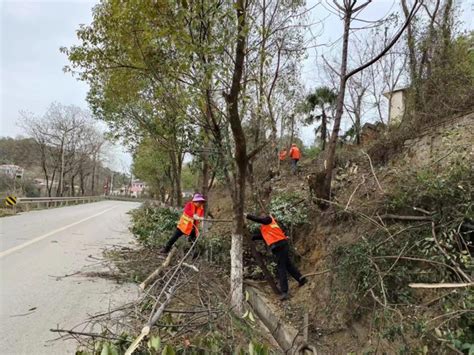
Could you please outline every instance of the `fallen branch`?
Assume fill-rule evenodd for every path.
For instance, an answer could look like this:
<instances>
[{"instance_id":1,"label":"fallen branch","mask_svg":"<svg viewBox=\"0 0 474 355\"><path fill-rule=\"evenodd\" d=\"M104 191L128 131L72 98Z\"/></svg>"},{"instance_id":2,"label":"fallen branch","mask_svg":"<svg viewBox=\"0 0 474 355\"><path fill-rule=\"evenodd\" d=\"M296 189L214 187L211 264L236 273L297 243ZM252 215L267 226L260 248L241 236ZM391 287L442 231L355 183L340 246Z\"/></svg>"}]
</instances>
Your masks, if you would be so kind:
<instances>
[{"instance_id":1,"label":"fallen branch","mask_svg":"<svg viewBox=\"0 0 474 355\"><path fill-rule=\"evenodd\" d=\"M371 156L364 151L363 150L363 155L364 153L367 157L368 158L371 170L372 173L378 186L380 190L383 194L385 193L375 173L371 158L369 157Z\"/></svg>"},{"instance_id":2,"label":"fallen branch","mask_svg":"<svg viewBox=\"0 0 474 355\"><path fill-rule=\"evenodd\" d=\"M427 215L433 215L434 213L418 207L413 207L413 210L423 213Z\"/></svg>"},{"instance_id":3,"label":"fallen branch","mask_svg":"<svg viewBox=\"0 0 474 355\"><path fill-rule=\"evenodd\" d=\"M163 263L153 272L139 285L139 288L143 290L150 284L159 276L163 269L167 267L170 263L172 258L176 252L176 248L173 248L167 256Z\"/></svg>"},{"instance_id":4,"label":"fallen branch","mask_svg":"<svg viewBox=\"0 0 474 355\"><path fill-rule=\"evenodd\" d=\"M333 270L334 269L329 269L325 270L313 273L309 273L302 276L303 277L315 276L327 273Z\"/></svg>"},{"instance_id":5,"label":"fallen branch","mask_svg":"<svg viewBox=\"0 0 474 355\"><path fill-rule=\"evenodd\" d=\"M179 284L178 280L169 288L168 293L166 290L180 269L186 259L192 252L196 244L198 239L196 239L176 267L172 274L164 285L161 292L156 298L158 300L153 307L152 314L145 326L142 329L141 333L128 348L125 353L125 355L131 355L138 347L144 337L148 335L152 326L158 321L175 292ZM164 293L166 294L166 298L164 302L156 309L157 304Z\"/></svg>"},{"instance_id":6,"label":"fallen branch","mask_svg":"<svg viewBox=\"0 0 474 355\"><path fill-rule=\"evenodd\" d=\"M438 283L434 284L420 283L410 283L408 286L412 288L426 288L430 289L447 288L457 288L470 287L474 286L474 282L471 282L467 283Z\"/></svg>"},{"instance_id":7,"label":"fallen branch","mask_svg":"<svg viewBox=\"0 0 474 355\"><path fill-rule=\"evenodd\" d=\"M199 269L194 265L182 262L184 263L182 265L190 269L191 269L196 272L199 272Z\"/></svg>"},{"instance_id":8,"label":"fallen branch","mask_svg":"<svg viewBox=\"0 0 474 355\"><path fill-rule=\"evenodd\" d=\"M202 218L204 219L200 219L200 221L209 222L224 222L229 223L235 221L232 219L208 219Z\"/></svg>"},{"instance_id":9,"label":"fallen branch","mask_svg":"<svg viewBox=\"0 0 474 355\"><path fill-rule=\"evenodd\" d=\"M360 187L361 186L365 183L365 175L362 175L362 180L356 187L350 196L346 205L344 209L346 211L348 208L351 202L353 197L357 191Z\"/></svg>"},{"instance_id":10,"label":"fallen branch","mask_svg":"<svg viewBox=\"0 0 474 355\"><path fill-rule=\"evenodd\" d=\"M151 328L161 316L165 308L170 301L176 290L178 283L175 283L169 290L166 295L166 299L165 300L156 311L146 325L142 329L140 334L133 342L126 351L124 355L131 355L137 348L145 336L149 334Z\"/></svg>"},{"instance_id":11,"label":"fallen branch","mask_svg":"<svg viewBox=\"0 0 474 355\"><path fill-rule=\"evenodd\" d=\"M61 329L50 329L51 332L60 333L66 333L70 335L86 336L94 338L98 338L110 340L123 340L123 338L110 336L106 336L101 334L95 333L79 332L71 330Z\"/></svg>"},{"instance_id":12,"label":"fallen branch","mask_svg":"<svg viewBox=\"0 0 474 355\"><path fill-rule=\"evenodd\" d=\"M431 221L432 219L431 217L427 216L408 216L389 214L385 214L379 217L382 219L392 219L399 220L418 221Z\"/></svg>"},{"instance_id":13,"label":"fallen branch","mask_svg":"<svg viewBox=\"0 0 474 355\"><path fill-rule=\"evenodd\" d=\"M460 268L458 264L454 262L447 252L442 247L438 240L435 229L435 224L436 223L432 222L432 235L437 247L443 254L447 259L448 260L450 260L453 265L453 266L464 279L470 283L472 283L472 281L470 277Z\"/></svg>"}]
</instances>

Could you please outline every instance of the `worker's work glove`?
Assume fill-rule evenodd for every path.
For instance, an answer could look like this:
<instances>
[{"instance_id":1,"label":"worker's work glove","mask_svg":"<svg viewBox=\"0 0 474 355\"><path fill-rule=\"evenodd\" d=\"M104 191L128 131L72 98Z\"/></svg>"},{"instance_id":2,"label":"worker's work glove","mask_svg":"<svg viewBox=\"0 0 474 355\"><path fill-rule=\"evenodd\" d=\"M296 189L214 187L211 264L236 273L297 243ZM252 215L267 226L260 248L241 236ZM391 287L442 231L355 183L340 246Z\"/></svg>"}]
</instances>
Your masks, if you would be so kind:
<instances>
[{"instance_id":1,"label":"worker's work glove","mask_svg":"<svg viewBox=\"0 0 474 355\"><path fill-rule=\"evenodd\" d=\"M199 221L203 220L203 217L200 216L196 214L194 214L193 219L195 220L199 220Z\"/></svg>"},{"instance_id":2,"label":"worker's work glove","mask_svg":"<svg viewBox=\"0 0 474 355\"><path fill-rule=\"evenodd\" d=\"M244 218L247 218L248 213L244 212L243 214Z\"/></svg>"}]
</instances>

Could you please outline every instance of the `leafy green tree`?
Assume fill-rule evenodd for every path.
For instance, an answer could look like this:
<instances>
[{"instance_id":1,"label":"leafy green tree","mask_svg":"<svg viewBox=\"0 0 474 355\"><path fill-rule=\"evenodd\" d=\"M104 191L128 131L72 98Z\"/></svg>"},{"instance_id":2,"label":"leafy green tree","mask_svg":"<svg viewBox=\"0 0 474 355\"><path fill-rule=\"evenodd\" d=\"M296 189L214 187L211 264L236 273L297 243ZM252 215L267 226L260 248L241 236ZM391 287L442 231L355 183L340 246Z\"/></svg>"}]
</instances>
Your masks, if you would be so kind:
<instances>
[{"instance_id":1,"label":"leafy green tree","mask_svg":"<svg viewBox=\"0 0 474 355\"><path fill-rule=\"evenodd\" d=\"M297 64L295 53L301 53L301 38L299 31L298 9L302 7L302 2L269 2L265 4L243 0L176 2L172 1L148 2L108 0L102 2L94 8L92 24L78 29L80 45L62 49L68 55L71 65L65 69L75 73L90 85L88 100L95 115L108 124L115 137L123 139L132 146L138 146L145 138L153 140L154 147L168 153L177 204L181 202L181 176L185 151L199 152L202 168L202 184L204 193L208 185L210 169L221 171L232 198L234 214L234 230L231 250L232 258L231 292L232 304L239 313L242 308L242 242L244 227L243 215L248 166L271 140L267 136L268 129L275 138L277 120L284 108L283 98L292 94L282 83L290 77L296 78ZM244 129L250 121L257 128L249 133ZM215 157L219 157L216 166L212 166Z\"/></svg>"},{"instance_id":2,"label":"leafy green tree","mask_svg":"<svg viewBox=\"0 0 474 355\"><path fill-rule=\"evenodd\" d=\"M158 149L151 139L144 139L135 150L133 157L132 171L134 176L147 182L150 187L150 191L152 195L157 197L165 203L167 195L172 195L170 189L172 184L170 180L170 167L168 155Z\"/></svg>"},{"instance_id":3,"label":"leafy green tree","mask_svg":"<svg viewBox=\"0 0 474 355\"><path fill-rule=\"evenodd\" d=\"M321 142L321 150L325 150L327 139L327 133L328 121L332 118L328 115L328 111L333 111L337 96L337 95L333 90L325 86L323 86L316 89L314 93L307 95L304 107L304 111L307 115L305 122L307 124L312 124L319 121L321 122L320 126L316 130L316 135L319 131Z\"/></svg>"},{"instance_id":4,"label":"leafy green tree","mask_svg":"<svg viewBox=\"0 0 474 355\"><path fill-rule=\"evenodd\" d=\"M194 136L195 128L189 118L189 98L185 89L190 62L188 46L188 36L183 25L184 9L169 2L150 3L146 2L103 1L93 9L93 23L89 26L82 26L77 32L81 45L61 49L68 55L71 65L66 70L77 73L80 79L86 81L90 86L88 101L95 116L107 123L114 137L122 139L132 147L136 146L145 137L151 137L160 148L168 153L171 165L176 203L181 205L181 171L184 154Z\"/></svg>"}]
</instances>

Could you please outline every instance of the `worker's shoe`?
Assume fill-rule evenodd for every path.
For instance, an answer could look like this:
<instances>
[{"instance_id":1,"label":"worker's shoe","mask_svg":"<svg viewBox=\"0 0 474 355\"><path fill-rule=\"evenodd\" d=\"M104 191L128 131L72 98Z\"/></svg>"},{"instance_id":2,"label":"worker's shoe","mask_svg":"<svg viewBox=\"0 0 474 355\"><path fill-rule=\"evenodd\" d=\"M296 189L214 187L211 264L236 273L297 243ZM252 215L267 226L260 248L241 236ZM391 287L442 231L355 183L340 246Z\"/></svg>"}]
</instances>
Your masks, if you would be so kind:
<instances>
[{"instance_id":1,"label":"worker's shoe","mask_svg":"<svg viewBox=\"0 0 474 355\"><path fill-rule=\"evenodd\" d=\"M299 286L300 287L304 286L307 282L307 278L305 277L301 277L299 281L298 280Z\"/></svg>"},{"instance_id":2,"label":"worker's shoe","mask_svg":"<svg viewBox=\"0 0 474 355\"><path fill-rule=\"evenodd\" d=\"M165 248L167 247L164 247L160 249L159 252L160 254L167 255L169 252L170 251Z\"/></svg>"},{"instance_id":3,"label":"worker's shoe","mask_svg":"<svg viewBox=\"0 0 474 355\"><path fill-rule=\"evenodd\" d=\"M284 292L280 294L280 301L285 301L289 299L289 296L288 292Z\"/></svg>"}]
</instances>

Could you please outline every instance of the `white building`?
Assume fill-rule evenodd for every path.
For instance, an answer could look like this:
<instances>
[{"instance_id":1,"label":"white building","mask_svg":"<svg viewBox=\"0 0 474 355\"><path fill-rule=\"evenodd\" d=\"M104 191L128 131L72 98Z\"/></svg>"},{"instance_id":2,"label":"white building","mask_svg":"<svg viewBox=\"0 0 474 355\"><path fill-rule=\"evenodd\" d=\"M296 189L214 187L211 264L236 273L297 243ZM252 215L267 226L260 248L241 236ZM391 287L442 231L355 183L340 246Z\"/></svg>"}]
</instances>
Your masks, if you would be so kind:
<instances>
[{"instance_id":1,"label":"white building","mask_svg":"<svg viewBox=\"0 0 474 355\"><path fill-rule=\"evenodd\" d=\"M146 186L145 182L138 180L133 180L129 188L129 192L130 196L136 197L140 197L144 192L146 188Z\"/></svg>"},{"instance_id":2,"label":"white building","mask_svg":"<svg viewBox=\"0 0 474 355\"><path fill-rule=\"evenodd\" d=\"M390 92L382 93L389 101L388 124L400 123L405 113L406 95L406 88L401 88L403 89L398 89Z\"/></svg>"},{"instance_id":3,"label":"white building","mask_svg":"<svg viewBox=\"0 0 474 355\"><path fill-rule=\"evenodd\" d=\"M5 165L0 165L0 173L8 176L11 178L22 178L24 173L24 169L21 167L16 165L4 164Z\"/></svg>"}]
</instances>

